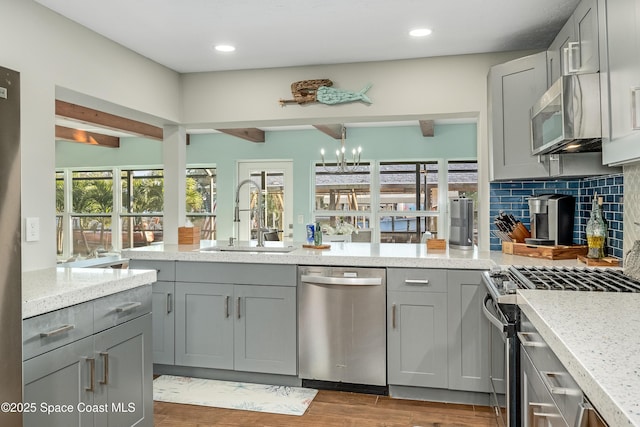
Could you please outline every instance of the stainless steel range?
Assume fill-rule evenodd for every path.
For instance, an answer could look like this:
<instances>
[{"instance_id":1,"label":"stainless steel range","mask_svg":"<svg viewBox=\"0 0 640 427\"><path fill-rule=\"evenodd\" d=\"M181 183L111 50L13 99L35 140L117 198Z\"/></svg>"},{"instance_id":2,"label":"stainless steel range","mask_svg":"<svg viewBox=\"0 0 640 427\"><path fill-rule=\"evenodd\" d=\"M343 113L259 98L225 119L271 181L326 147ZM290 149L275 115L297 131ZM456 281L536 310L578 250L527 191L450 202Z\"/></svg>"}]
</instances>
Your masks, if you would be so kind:
<instances>
[{"instance_id":1,"label":"stainless steel range","mask_svg":"<svg viewBox=\"0 0 640 427\"><path fill-rule=\"evenodd\" d=\"M565 267L540 267L512 266L504 269L496 268L483 273L482 279L487 291L483 307L485 315L501 335L505 343L505 355L491 355L504 358L505 372L493 372L491 378L494 389L493 402L499 422L508 427L519 427L523 424L521 418L521 387L520 383L521 361L518 333L521 329L520 322L520 312L516 303L516 293L518 289L560 290L567 291L622 292L640 292L640 282L624 274L622 270L609 268ZM501 411L494 378L503 379L506 385L505 396L506 413Z\"/></svg>"}]
</instances>

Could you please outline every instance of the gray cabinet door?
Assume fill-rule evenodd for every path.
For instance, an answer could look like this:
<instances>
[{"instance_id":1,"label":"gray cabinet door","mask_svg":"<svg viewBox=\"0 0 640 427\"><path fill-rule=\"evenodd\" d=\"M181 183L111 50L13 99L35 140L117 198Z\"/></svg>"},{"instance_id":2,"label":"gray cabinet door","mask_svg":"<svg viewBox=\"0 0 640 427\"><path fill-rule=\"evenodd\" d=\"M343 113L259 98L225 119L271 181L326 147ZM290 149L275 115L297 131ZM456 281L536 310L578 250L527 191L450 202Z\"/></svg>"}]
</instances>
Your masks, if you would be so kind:
<instances>
[{"instance_id":1,"label":"gray cabinet door","mask_svg":"<svg viewBox=\"0 0 640 427\"><path fill-rule=\"evenodd\" d=\"M624 163L640 159L640 2L636 0L616 0L606 2L606 37L601 37L606 43L601 43L601 76L603 123L603 162L607 164Z\"/></svg>"},{"instance_id":2,"label":"gray cabinet door","mask_svg":"<svg viewBox=\"0 0 640 427\"><path fill-rule=\"evenodd\" d=\"M297 375L296 289L292 287L236 285L234 289L234 366L235 370L266 373Z\"/></svg>"},{"instance_id":3,"label":"gray cabinet door","mask_svg":"<svg viewBox=\"0 0 640 427\"><path fill-rule=\"evenodd\" d=\"M547 87L546 51L492 67L489 73L489 141L492 161L491 174L492 180L548 177L549 173L545 163L539 161L539 156L531 156L530 117L530 108L534 103L545 91Z\"/></svg>"},{"instance_id":4,"label":"gray cabinet door","mask_svg":"<svg viewBox=\"0 0 640 427\"><path fill-rule=\"evenodd\" d=\"M482 312L482 305L485 294L484 287L481 282L481 271L465 270L448 270L448 320L449 352L449 388L458 390L484 392L490 392L489 375L489 357L490 329L491 325Z\"/></svg>"},{"instance_id":5,"label":"gray cabinet door","mask_svg":"<svg viewBox=\"0 0 640 427\"><path fill-rule=\"evenodd\" d=\"M95 335L96 369L96 384L95 403L108 410L104 412L100 412L95 415L96 426L108 426L112 427L131 426L153 426L152 365L152 348L151 344L152 326L151 313L112 328Z\"/></svg>"},{"instance_id":6,"label":"gray cabinet door","mask_svg":"<svg viewBox=\"0 0 640 427\"><path fill-rule=\"evenodd\" d=\"M387 296L388 384L399 385L444 388L448 388L448 344L446 323L447 319L447 294L440 292L412 292L390 291Z\"/></svg>"},{"instance_id":7,"label":"gray cabinet door","mask_svg":"<svg viewBox=\"0 0 640 427\"><path fill-rule=\"evenodd\" d=\"M225 369L233 369L233 326L233 285L223 284L176 282L175 331L175 361L176 365Z\"/></svg>"},{"instance_id":8,"label":"gray cabinet door","mask_svg":"<svg viewBox=\"0 0 640 427\"><path fill-rule=\"evenodd\" d=\"M36 404L36 411L25 411L23 415L23 422L25 427L60 427L93 426L94 422L92 413L78 411L78 405L82 404L89 405L93 403L93 392L86 389L90 387L91 367L94 362L90 360L93 354L93 337L87 337L25 361L23 365L24 379L24 401ZM40 409L43 403L49 405L69 405L73 409L69 412L56 411L48 414Z\"/></svg>"},{"instance_id":9,"label":"gray cabinet door","mask_svg":"<svg viewBox=\"0 0 640 427\"><path fill-rule=\"evenodd\" d=\"M175 282L157 282L152 285L152 326L153 363L172 365L175 363L175 342L174 338L175 326Z\"/></svg>"},{"instance_id":10,"label":"gray cabinet door","mask_svg":"<svg viewBox=\"0 0 640 427\"><path fill-rule=\"evenodd\" d=\"M568 69L566 61L569 56L564 54L569 51L569 44L576 42L575 33L575 23L573 15L567 22L556 36L554 40L548 48L547 57L548 86L552 85L557 80L563 75L568 74Z\"/></svg>"},{"instance_id":11,"label":"gray cabinet door","mask_svg":"<svg viewBox=\"0 0 640 427\"><path fill-rule=\"evenodd\" d=\"M568 56L569 60L568 69L569 73L594 73L598 72L600 68L599 51L599 40L598 13L597 0L582 0L578 5L572 16L575 27L576 46L569 45Z\"/></svg>"}]
</instances>

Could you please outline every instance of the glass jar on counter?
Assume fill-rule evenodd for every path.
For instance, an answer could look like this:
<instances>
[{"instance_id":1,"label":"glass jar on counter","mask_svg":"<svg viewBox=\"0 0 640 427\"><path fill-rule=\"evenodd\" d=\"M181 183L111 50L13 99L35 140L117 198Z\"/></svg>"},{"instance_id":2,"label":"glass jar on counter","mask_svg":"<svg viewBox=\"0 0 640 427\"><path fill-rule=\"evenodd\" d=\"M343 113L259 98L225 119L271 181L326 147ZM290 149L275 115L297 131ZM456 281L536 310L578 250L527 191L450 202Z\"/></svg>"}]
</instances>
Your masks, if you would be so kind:
<instances>
[{"instance_id":1,"label":"glass jar on counter","mask_svg":"<svg viewBox=\"0 0 640 427\"><path fill-rule=\"evenodd\" d=\"M593 198L591 215L587 223L586 230L588 249L587 257L597 259L605 257L604 251L605 241L607 234L607 228L602 217L602 212L598 200L597 194L595 194Z\"/></svg>"}]
</instances>

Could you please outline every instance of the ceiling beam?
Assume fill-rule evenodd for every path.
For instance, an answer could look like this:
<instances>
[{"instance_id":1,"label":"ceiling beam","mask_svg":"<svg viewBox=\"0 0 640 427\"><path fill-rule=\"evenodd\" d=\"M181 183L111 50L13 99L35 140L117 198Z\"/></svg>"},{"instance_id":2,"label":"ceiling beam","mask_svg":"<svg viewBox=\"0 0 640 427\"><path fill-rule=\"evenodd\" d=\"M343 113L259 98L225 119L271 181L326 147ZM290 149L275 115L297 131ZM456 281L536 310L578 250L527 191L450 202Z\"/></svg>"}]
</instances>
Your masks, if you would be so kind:
<instances>
[{"instance_id":1,"label":"ceiling beam","mask_svg":"<svg viewBox=\"0 0 640 427\"><path fill-rule=\"evenodd\" d=\"M56 125L55 128L55 133L56 139L93 145L95 145L113 148L120 148L120 138L112 136L95 133Z\"/></svg>"},{"instance_id":2,"label":"ceiling beam","mask_svg":"<svg viewBox=\"0 0 640 427\"><path fill-rule=\"evenodd\" d=\"M163 141L163 129L159 127L96 110L86 107L59 100L56 100L56 116L96 125L110 129L123 131L129 133L143 137Z\"/></svg>"},{"instance_id":3,"label":"ceiling beam","mask_svg":"<svg viewBox=\"0 0 640 427\"><path fill-rule=\"evenodd\" d=\"M343 124L329 124L325 125L313 125L316 129L322 132L335 139L341 140L342 136ZM345 136L346 138L346 133Z\"/></svg>"},{"instance_id":4,"label":"ceiling beam","mask_svg":"<svg viewBox=\"0 0 640 427\"><path fill-rule=\"evenodd\" d=\"M233 129L216 129L220 132L227 134L247 140L251 142L260 143L265 143L265 133L263 130L255 128L235 128Z\"/></svg>"},{"instance_id":5,"label":"ceiling beam","mask_svg":"<svg viewBox=\"0 0 640 427\"><path fill-rule=\"evenodd\" d=\"M433 137L434 135L434 121L432 120L419 120L419 124L423 135L425 137Z\"/></svg>"}]
</instances>

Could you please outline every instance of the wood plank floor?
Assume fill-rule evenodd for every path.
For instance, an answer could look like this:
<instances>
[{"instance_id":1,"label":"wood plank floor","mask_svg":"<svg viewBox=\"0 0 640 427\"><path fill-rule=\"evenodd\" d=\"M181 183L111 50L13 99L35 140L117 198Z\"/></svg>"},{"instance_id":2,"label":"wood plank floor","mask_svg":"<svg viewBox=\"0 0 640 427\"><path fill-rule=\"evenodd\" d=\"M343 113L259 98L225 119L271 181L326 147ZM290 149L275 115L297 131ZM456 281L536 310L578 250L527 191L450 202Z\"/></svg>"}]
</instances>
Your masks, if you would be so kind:
<instances>
[{"instance_id":1,"label":"wood plank floor","mask_svg":"<svg viewBox=\"0 0 640 427\"><path fill-rule=\"evenodd\" d=\"M154 419L156 427L206 427L213 426L236 427L251 427L255 426L268 427L379 427L497 427L491 408L479 406L450 404L393 399L388 397L354 393L321 390L303 416L293 416L263 413L248 411L223 409L161 402L154 402Z\"/></svg>"}]
</instances>

